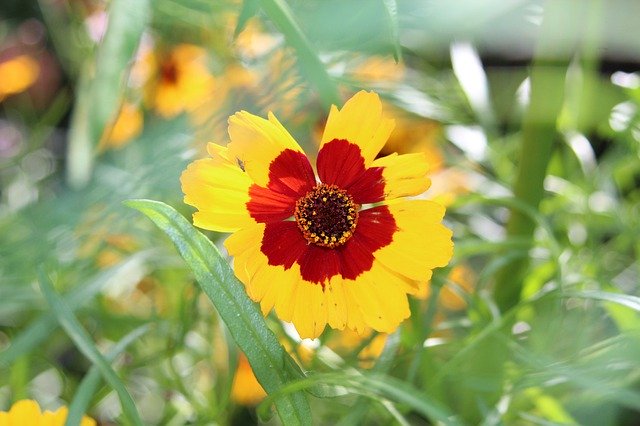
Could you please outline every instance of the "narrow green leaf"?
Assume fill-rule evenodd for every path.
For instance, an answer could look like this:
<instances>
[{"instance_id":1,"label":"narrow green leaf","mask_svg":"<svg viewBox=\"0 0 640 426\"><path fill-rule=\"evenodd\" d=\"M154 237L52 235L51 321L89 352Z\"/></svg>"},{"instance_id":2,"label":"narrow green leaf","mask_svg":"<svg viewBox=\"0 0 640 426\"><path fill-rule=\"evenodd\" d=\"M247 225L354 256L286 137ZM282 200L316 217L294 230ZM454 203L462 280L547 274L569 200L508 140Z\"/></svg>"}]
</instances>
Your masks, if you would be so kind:
<instances>
[{"instance_id":1,"label":"narrow green leaf","mask_svg":"<svg viewBox=\"0 0 640 426\"><path fill-rule=\"evenodd\" d=\"M395 357L397 353L400 342L399 330L394 333L389 335L386 342L383 350L372 369L373 372L380 374L386 374L391 369ZM339 426L344 426L356 424L362 424L364 417L370 409L370 400L360 396L353 405L348 414L342 418L338 425Z\"/></svg>"},{"instance_id":2,"label":"narrow green leaf","mask_svg":"<svg viewBox=\"0 0 640 426\"><path fill-rule=\"evenodd\" d=\"M301 376L292 366L294 362L278 341L276 336L268 327L258 306L249 299L242 284L235 277L231 269L210 240L197 230L182 216L172 208L164 203L148 200L132 200L125 203L147 215L153 222L169 236L193 272L195 277L202 289L212 302L228 328L231 335L247 357L259 382L269 395L276 392L287 383ZM280 396L274 400L279 415L283 423L288 425L311 424L310 408L305 396L301 391Z\"/></svg>"},{"instance_id":3,"label":"narrow green leaf","mask_svg":"<svg viewBox=\"0 0 640 426\"><path fill-rule=\"evenodd\" d=\"M558 293L558 295L564 298L570 297L588 299L592 299L607 302L612 302L627 307L640 313L640 297L631 295L599 291L569 291L567 292Z\"/></svg>"},{"instance_id":4,"label":"narrow green leaf","mask_svg":"<svg viewBox=\"0 0 640 426\"><path fill-rule=\"evenodd\" d=\"M437 401L431 399L419 390L403 381L387 375L379 374L366 374L341 372L339 373L330 373L316 374L289 384L277 393L269 396L259 405L259 411L274 398L304 389L308 389L320 386L331 386L345 388L351 392L377 400L384 398L399 403L404 404L432 421L437 421L450 425L460 424L452 413L444 406Z\"/></svg>"},{"instance_id":5,"label":"narrow green leaf","mask_svg":"<svg viewBox=\"0 0 640 426\"><path fill-rule=\"evenodd\" d=\"M242 6L234 32L234 39L243 31L246 26L247 22L258 12L260 6L258 0L243 0Z\"/></svg>"},{"instance_id":6,"label":"narrow green leaf","mask_svg":"<svg viewBox=\"0 0 640 426\"><path fill-rule=\"evenodd\" d=\"M69 408L68 415L64 426L71 426L80 424L81 419L88 409L90 402L101 382L101 373L97 366L93 365L83 379L77 389ZM139 338L149 330L149 324L138 327L126 335L105 354L105 359L110 363L132 343Z\"/></svg>"},{"instance_id":7,"label":"narrow green leaf","mask_svg":"<svg viewBox=\"0 0 640 426\"><path fill-rule=\"evenodd\" d=\"M398 12L397 4L396 0L383 0L384 7L387 14L393 46L394 46L394 51L393 53L395 61L398 62L402 59L402 54L399 37Z\"/></svg>"},{"instance_id":8,"label":"narrow green leaf","mask_svg":"<svg viewBox=\"0 0 640 426\"><path fill-rule=\"evenodd\" d=\"M57 320L78 348L98 369L110 386L115 390L119 397L124 415L134 425L138 425L142 426L142 422L137 411L134 401L124 385L110 365L101 353L97 349L88 333L79 322L71 310L60 296L56 293L52 283L42 268L39 272L39 279L40 287Z\"/></svg>"},{"instance_id":9,"label":"narrow green leaf","mask_svg":"<svg viewBox=\"0 0 640 426\"><path fill-rule=\"evenodd\" d=\"M140 262L149 255L149 252L141 252L112 267L97 274L82 285L77 286L69 295L64 297L65 304L72 310L79 308L93 299L105 285L123 275L130 275L133 270L140 267ZM11 341L11 345L0 353L0 367L8 367L19 357L31 351L48 338L58 325L52 312L45 312Z\"/></svg>"},{"instance_id":10,"label":"narrow green leaf","mask_svg":"<svg viewBox=\"0 0 640 426\"><path fill-rule=\"evenodd\" d=\"M261 7L278 29L282 32L290 46L296 51L299 65L311 83L315 85L319 93L321 101L327 109L333 104L340 105L340 97L336 85L327 72L323 63L315 52L306 36L298 25L288 4L283 0L260 0Z\"/></svg>"},{"instance_id":11,"label":"narrow green leaf","mask_svg":"<svg viewBox=\"0 0 640 426\"><path fill-rule=\"evenodd\" d=\"M87 62L83 68L83 73L79 81L79 89L70 131L68 154L68 182L75 187L83 187L89 180L91 175L95 150L103 134L105 127L117 112L123 87L134 55L150 15L150 0L111 0L109 8L109 24L103 40L97 51L95 62Z\"/></svg>"}]
</instances>

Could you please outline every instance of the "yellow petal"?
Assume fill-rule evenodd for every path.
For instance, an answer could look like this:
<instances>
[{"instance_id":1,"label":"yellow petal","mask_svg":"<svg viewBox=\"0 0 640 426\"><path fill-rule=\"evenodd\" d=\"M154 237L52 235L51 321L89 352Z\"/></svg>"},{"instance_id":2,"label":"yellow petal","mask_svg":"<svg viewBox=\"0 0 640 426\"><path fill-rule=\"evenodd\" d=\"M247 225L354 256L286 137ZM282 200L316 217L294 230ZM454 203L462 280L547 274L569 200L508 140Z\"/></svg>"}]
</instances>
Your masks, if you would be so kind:
<instances>
[{"instance_id":1,"label":"yellow petal","mask_svg":"<svg viewBox=\"0 0 640 426\"><path fill-rule=\"evenodd\" d=\"M49 411L45 411L42 416L42 421L40 426L64 426L68 413L68 408L63 406L54 412Z\"/></svg>"},{"instance_id":2,"label":"yellow petal","mask_svg":"<svg viewBox=\"0 0 640 426\"><path fill-rule=\"evenodd\" d=\"M222 157L199 160L191 163L181 176L182 189L185 195L184 202L198 209L193 218L196 226L206 229L222 232L232 232L255 223L246 209L246 204L249 200L249 188L252 183L250 178L237 166L227 161Z\"/></svg>"},{"instance_id":3,"label":"yellow petal","mask_svg":"<svg viewBox=\"0 0 640 426\"><path fill-rule=\"evenodd\" d=\"M453 253L452 232L440 223L444 213L444 208L438 204L427 200L400 200L388 204L389 209L395 220L398 230L394 233L392 243L374 252L375 258L388 268L408 278L418 281L426 281L429 276L429 270L447 265Z\"/></svg>"},{"instance_id":4,"label":"yellow petal","mask_svg":"<svg viewBox=\"0 0 640 426\"><path fill-rule=\"evenodd\" d=\"M284 127L279 122L271 112L267 120L244 111L235 114L229 118L229 133L231 141L228 145L229 153L234 157L241 161L245 170L255 183L266 188L269 181L269 167L272 161L286 149L302 152L301 148Z\"/></svg>"},{"instance_id":5,"label":"yellow petal","mask_svg":"<svg viewBox=\"0 0 640 426\"><path fill-rule=\"evenodd\" d=\"M354 291L354 287L351 282L346 280L343 286L345 298L345 309L347 312L347 327L355 331L359 334L364 333L367 328L361 307L361 303L357 296L357 292Z\"/></svg>"},{"instance_id":6,"label":"yellow petal","mask_svg":"<svg viewBox=\"0 0 640 426\"><path fill-rule=\"evenodd\" d=\"M342 109L338 110L335 106L332 106L321 141L321 145L336 139L344 139L360 147L366 168L370 165L385 144L395 125L394 119L383 119L381 101L376 93L360 91L345 103Z\"/></svg>"},{"instance_id":7,"label":"yellow petal","mask_svg":"<svg viewBox=\"0 0 640 426\"><path fill-rule=\"evenodd\" d=\"M80 426L97 426L97 422L92 418L86 416L82 416L84 417L81 419Z\"/></svg>"},{"instance_id":8,"label":"yellow petal","mask_svg":"<svg viewBox=\"0 0 640 426\"><path fill-rule=\"evenodd\" d=\"M338 277L334 277L326 287L327 321L332 328L337 329L344 329L347 324L348 312L344 287L344 283L342 279Z\"/></svg>"},{"instance_id":9,"label":"yellow petal","mask_svg":"<svg viewBox=\"0 0 640 426\"><path fill-rule=\"evenodd\" d=\"M371 166L378 167L384 167L383 171L383 175L385 182L385 199L392 199L405 196L413 196L418 195L426 191L430 185L430 181L426 176L429 169L425 155L420 153L414 154L404 154L402 155L394 154L374 160Z\"/></svg>"},{"instance_id":10,"label":"yellow petal","mask_svg":"<svg viewBox=\"0 0 640 426\"><path fill-rule=\"evenodd\" d=\"M20 400L13 404L8 413L9 424L13 426L39 426L42 416L38 402L31 400Z\"/></svg>"},{"instance_id":11,"label":"yellow petal","mask_svg":"<svg viewBox=\"0 0 640 426\"><path fill-rule=\"evenodd\" d=\"M301 338L313 338L317 337L312 310L309 307L312 296L313 297L315 287L320 285L310 283L302 280L299 285L294 308L293 319L293 323Z\"/></svg>"},{"instance_id":12,"label":"yellow petal","mask_svg":"<svg viewBox=\"0 0 640 426\"><path fill-rule=\"evenodd\" d=\"M260 243L264 234L265 224L259 223L255 223L251 226L240 230L234 233L224 241L224 245L228 252L232 256L236 256L240 254L248 248Z\"/></svg>"},{"instance_id":13,"label":"yellow petal","mask_svg":"<svg viewBox=\"0 0 640 426\"><path fill-rule=\"evenodd\" d=\"M275 309L279 318L284 321L291 322L293 318L294 304L300 281L300 274L298 265L294 265L293 267L285 271L283 267L277 267L278 275L275 282L279 288L279 293L276 297L275 304Z\"/></svg>"}]
</instances>

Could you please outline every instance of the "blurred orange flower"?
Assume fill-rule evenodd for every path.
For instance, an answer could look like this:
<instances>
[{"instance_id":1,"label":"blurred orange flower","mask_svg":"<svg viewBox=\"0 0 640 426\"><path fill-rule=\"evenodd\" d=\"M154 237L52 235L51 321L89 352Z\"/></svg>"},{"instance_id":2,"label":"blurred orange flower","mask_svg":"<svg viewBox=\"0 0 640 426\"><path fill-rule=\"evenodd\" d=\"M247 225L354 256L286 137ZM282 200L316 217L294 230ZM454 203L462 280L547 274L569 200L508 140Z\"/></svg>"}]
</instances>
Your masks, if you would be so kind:
<instances>
[{"instance_id":1,"label":"blurred orange flower","mask_svg":"<svg viewBox=\"0 0 640 426\"><path fill-rule=\"evenodd\" d=\"M143 115L138 106L126 102L122 107L112 126L108 127L102 142L102 146L106 148L119 148L123 146L141 133L143 126Z\"/></svg>"},{"instance_id":2,"label":"blurred orange flower","mask_svg":"<svg viewBox=\"0 0 640 426\"><path fill-rule=\"evenodd\" d=\"M258 404L267 394L257 380L249 363L246 357L243 353L239 353L238 364L232 386L231 397L234 402L241 405L250 406Z\"/></svg>"},{"instance_id":3,"label":"blurred orange flower","mask_svg":"<svg viewBox=\"0 0 640 426\"><path fill-rule=\"evenodd\" d=\"M8 96L19 93L29 88L37 80L40 70L40 68L37 61L28 55L19 55L0 63L0 101Z\"/></svg>"}]
</instances>

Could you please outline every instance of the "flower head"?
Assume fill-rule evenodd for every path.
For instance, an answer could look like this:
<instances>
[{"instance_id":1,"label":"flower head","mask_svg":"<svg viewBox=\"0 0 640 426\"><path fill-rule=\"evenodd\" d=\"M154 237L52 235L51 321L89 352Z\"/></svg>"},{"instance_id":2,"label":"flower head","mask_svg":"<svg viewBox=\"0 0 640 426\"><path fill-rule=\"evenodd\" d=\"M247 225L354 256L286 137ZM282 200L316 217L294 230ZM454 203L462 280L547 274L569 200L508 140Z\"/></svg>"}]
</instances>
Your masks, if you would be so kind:
<instances>
[{"instance_id":1,"label":"flower head","mask_svg":"<svg viewBox=\"0 0 640 426\"><path fill-rule=\"evenodd\" d=\"M213 85L213 78L207 68L205 50L197 46L188 44L181 44L166 52L147 52L139 66L143 68L139 73L144 74L149 74L145 96L147 102L157 113L166 118L171 118L183 112L192 110L200 105L210 96Z\"/></svg>"},{"instance_id":2,"label":"flower head","mask_svg":"<svg viewBox=\"0 0 640 426\"><path fill-rule=\"evenodd\" d=\"M0 412L0 426L27 426L31 425L56 426L64 426L68 413L67 407L63 406L53 412L49 411L41 412L40 408L37 402L32 400L21 400L14 403L8 412ZM82 426L96 426L96 421L84 415L80 424Z\"/></svg>"},{"instance_id":3,"label":"flower head","mask_svg":"<svg viewBox=\"0 0 640 426\"><path fill-rule=\"evenodd\" d=\"M321 334L327 324L336 329L348 328L361 332L368 326L380 332L392 332L410 313L406 294L417 293L420 284L430 280L432 268L447 265L452 253L451 231L440 224L445 208L431 201L405 198L420 194L428 188L427 165L423 154L391 155L375 159L394 128L394 122L383 117L380 99L376 94L360 91L340 109L333 106L328 118L314 170L299 145L271 113L266 121L242 110L229 119L230 142L227 147L209 143L208 150L212 158L194 161L183 174L181 180L186 203L195 206L194 224L205 229L234 233L224 242L228 251L234 258L234 271L246 287L250 298L259 302L265 315L273 308L281 319L292 322L302 337L315 337Z\"/></svg>"}]
</instances>

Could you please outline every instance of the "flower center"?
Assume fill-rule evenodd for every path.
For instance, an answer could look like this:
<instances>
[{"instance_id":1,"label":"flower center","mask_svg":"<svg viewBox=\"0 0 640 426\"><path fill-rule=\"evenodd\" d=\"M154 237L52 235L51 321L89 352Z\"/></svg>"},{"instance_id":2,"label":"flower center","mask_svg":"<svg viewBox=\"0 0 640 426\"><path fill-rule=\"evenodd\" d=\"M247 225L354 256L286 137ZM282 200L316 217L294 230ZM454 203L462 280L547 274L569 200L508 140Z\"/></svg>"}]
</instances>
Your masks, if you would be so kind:
<instances>
[{"instance_id":1,"label":"flower center","mask_svg":"<svg viewBox=\"0 0 640 426\"><path fill-rule=\"evenodd\" d=\"M173 59L167 59L161 64L160 69L160 74L161 78L165 83L170 84L176 84L178 77L178 69L176 64Z\"/></svg>"},{"instance_id":2,"label":"flower center","mask_svg":"<svg viewBox=\"0 0 640 426\"><path fill-rule=\"evenodd\" d=\"M329 185L321 183L317 185L303 197L296 202L294 217L298 226L306 240L321 247L335 248L344 244L352 237L358 218L358 207L351 196L344 190L335 185Z\"/></svg>"}]
</instances>

